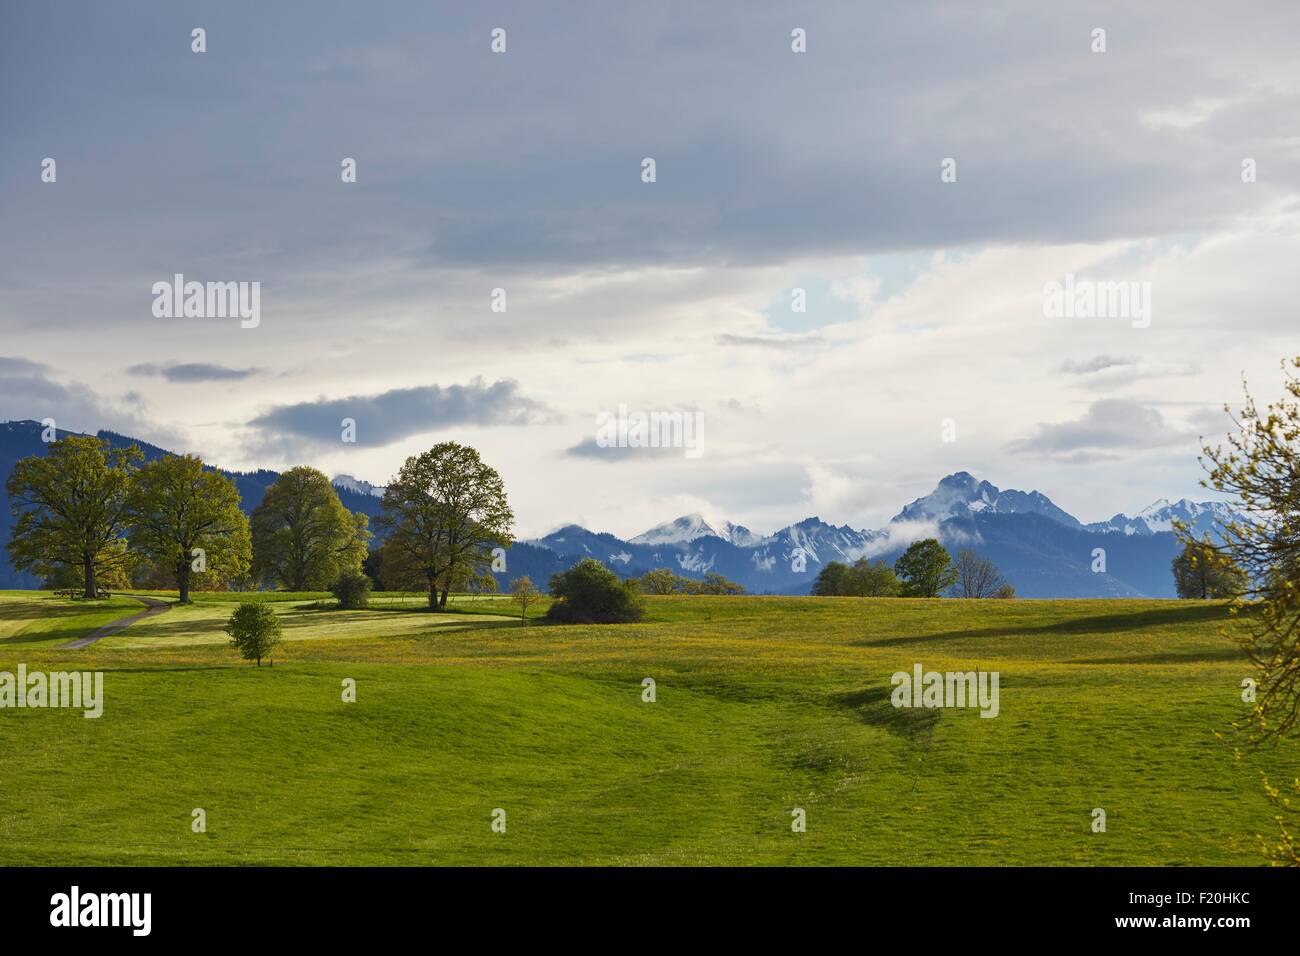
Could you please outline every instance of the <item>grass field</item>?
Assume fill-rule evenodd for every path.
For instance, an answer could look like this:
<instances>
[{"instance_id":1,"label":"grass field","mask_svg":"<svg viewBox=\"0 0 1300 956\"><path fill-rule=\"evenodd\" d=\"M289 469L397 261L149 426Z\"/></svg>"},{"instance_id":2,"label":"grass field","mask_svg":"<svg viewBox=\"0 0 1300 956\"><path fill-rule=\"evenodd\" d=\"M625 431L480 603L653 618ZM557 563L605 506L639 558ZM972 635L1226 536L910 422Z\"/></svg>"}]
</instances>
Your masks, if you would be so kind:
<instances>
[{"instance_id":1,"label":"grass field","mask_svg":"<svg viewBox=\"0 0 1300 956\"><path fill-rule=\"evenodd\" d=\"M998 601L652 597L646 622L625 627L519 625L507 601L462 601L449 613L428 613L414 597L356 613L323 609L323 595L291 595L275 602L288 640L270 669L241 662L219 629L239 595L204 595L82 650L57 646L142 607L124 596L105 607L28 592L0 592L0 670L102 670L104 716L90 721L74 710L0 710L0 864L1241 864L1261 864L1256 835L1275 832L1259 778L1289 779L1300 773L1300 744L1242 754L1214 736L1245 711L1239 682L1250 673L1233 644L1218 633L1226 612L1211 603L1147 601ZM999 670L1000 716L981 720L977 710L907 711L889 706L890 674L917 663L929 670ZM806 809L807 832L790 831L794 807ZM191 832L192 809L206 811L207 833ZM1089 829L1097 806L1108 814L1105 834ZM506 833L490 829L494 807L507 812ZM641 701L645 677L656 680L657 701ZM356 680L356 703L341 701L342 683Z\"/></svg>"}]
</instances>

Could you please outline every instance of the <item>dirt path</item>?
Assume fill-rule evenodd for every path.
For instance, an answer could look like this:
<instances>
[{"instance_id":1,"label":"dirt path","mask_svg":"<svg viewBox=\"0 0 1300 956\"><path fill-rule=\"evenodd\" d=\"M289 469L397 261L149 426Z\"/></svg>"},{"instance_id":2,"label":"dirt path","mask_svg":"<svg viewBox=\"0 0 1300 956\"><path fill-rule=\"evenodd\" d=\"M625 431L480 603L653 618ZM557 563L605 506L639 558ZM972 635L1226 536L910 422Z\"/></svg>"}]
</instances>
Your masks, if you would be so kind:
<instances>
[{"instance_id":1,"label":"dirt path","mask_svg":"<svg viewBox=\"0 0 1300 956\"><path fill-rule=\"evenodd\" d=\"M166 611L171 605L167 602L153 598L127 595L133 599L141 602L147 606L145 610L135 615L117 620L99 628L86 637L80 638L61 646L63 648L82 648L119 632L134 622Z\"/></svg>"}]
</instances>

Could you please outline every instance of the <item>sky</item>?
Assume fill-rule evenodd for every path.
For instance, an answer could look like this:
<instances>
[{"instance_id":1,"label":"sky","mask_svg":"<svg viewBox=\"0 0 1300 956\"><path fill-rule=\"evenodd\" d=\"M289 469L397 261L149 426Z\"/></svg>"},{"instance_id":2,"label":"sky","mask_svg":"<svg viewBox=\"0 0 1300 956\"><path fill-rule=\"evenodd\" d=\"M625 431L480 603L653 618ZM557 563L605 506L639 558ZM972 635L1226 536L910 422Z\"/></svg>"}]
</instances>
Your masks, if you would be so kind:
<instances>
[{"instance_id":1,"label":"sky","mask_svg":"<svg viewBox=\"0 0 1300 956\"><path fill-rule=\"evenodd\" d=\"M811 515L858 528L878 527L947 474L964 469L1001 487L1040 491L1085 522L1136 511L1158 498L1203 498L1201 442L1222 442L1245 378L1260 399L1279 395L1282 359L1296 355L1300 221L1300 5L1290 2L1051 3L379 3L9 3L0 10L0 419L54 419L61 429L114 429L234 470L306 464L383 485L407 457L444 440L471 444L503 475L521 538L571 523L627 536L691 511L767 533ZM260 283L256 325L228 316L158 316L154 286L182 273L186 281ZM635 412L700 416L699 451L601 446L598 423L622 405ZM1116 283L1132 296L1111 311L1049 308L1052 285L1075 290Z\"/></svg>"}]
</instances>

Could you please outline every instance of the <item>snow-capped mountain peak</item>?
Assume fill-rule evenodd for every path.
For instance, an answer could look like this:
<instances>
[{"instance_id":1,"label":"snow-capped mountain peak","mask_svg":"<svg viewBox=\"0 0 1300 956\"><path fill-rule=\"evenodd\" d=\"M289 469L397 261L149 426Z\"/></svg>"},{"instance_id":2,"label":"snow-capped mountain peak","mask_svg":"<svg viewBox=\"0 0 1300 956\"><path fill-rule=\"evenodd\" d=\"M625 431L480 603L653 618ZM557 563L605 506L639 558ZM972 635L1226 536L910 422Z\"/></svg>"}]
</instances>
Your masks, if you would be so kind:
<instances>
[{"instance_id":1,"label":"snow-capped mountain peak","mask_svg":"<svg viewBox=\"0 0 1300 956\"><path fill-rule=\"evenodd\" d=\"M745 548L757 546L765 540L764 536L752 531L745 527L726 520L722 520L713 524L719 536L739 547Z\"/></svg>"},{"instance_id":2,"label":"snow-capped mountain peak","mask_svg":"<svg viewBox=\"0 0 1300 956\"><path fill-rule=\"evenodd\" d=\"M716 530L698 513L692 513L658 525L629 539L629 543L651 545L685 543L704 536L725 537Z\"/></svg>"},{"instance_id":3,"label":"snow-capped mountain peak","mask_svg":"<svg viewBox=\"0 0 1300 956\"><path fill-rule=\"evenodd\" d=\"M628 540L631 544L654 545L689 543L699 538L711 536L725 540L739 547L753 547L765 540L763 536L755 533L744 527L726 520L708 521L700 513L692 513L656 526Z\"/></svg>"},{"instance_id":4,"label":"snow-capped mountain peak","mask_svg":"<svg viewBox=\"0 0 1300 956\"><path fill-rule=\"evenodd\" d=\"M1163 497L1132 516L1121 513L1104 522L1096 522L1086 526L1089 531L1113 532L1117 531L1129 535L1144 535L1172 531L1176 520L1186 524L1196 536L1209 535L1217 540L1220 527L1234 520L1241 520L1241 516L1224 502L1196 502L1184 497L1173 503Z\"/></svg>"},{"instance_id":5,"label":"snow-capped mountain peak","mask_svg":"<svg viewBox=\"0 0 1300 956\"><path fill-rule=\"evenodd\" d=\"M1029 513L1042 515L1070 527L1080 527L1080 523L1039 491L1025 492L1013 489L1000 490L989 482L980 480L964 470L942 478L933 492L910 503L894 518L893 522L912 521L942 521L952 518L963 518L979 513Z\"/></svg>"}]
</instances>

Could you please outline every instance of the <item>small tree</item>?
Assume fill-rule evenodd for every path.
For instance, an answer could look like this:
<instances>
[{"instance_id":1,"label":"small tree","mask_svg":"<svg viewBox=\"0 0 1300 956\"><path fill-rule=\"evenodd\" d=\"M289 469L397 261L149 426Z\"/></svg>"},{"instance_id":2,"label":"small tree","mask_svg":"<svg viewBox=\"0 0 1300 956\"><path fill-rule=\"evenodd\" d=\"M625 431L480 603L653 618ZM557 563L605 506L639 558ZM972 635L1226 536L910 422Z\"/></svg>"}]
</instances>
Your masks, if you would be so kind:
<instances>
[{"instance_id":1,"label":"small tree","mask_svg":"<svg viewBox=\"0 0 1300 956\"><path fill-rule=\"evenodd\" d=\"M527 608L540 597L540 593L527 575L511 581L511 593L520 607L521 621L525 620Z\"/></svg>"},{"instance_id":2,"label":"small tree","mask_svg":"<svg viewBox=\"0 0 1300 956\"><path fill-rule=\"evenodd\" d=\"M849 572L848 566L842 562L830 561L822 567L816 578L811 592L817 596L841 596L845 594L845 580Z\"/></svg>"},{"instance_id":3,"label":"small tree","mask_svg":"<svg viewBox=\"0 0 1300 956\"><path fill-rule=\"evenodd\" d=\"M260 668L262 657L269 657L271 653L281 642L281 625L270 605L262 601L246 601L240 603L229 619L224 629L231 637L231 645L238 649L245 660L255 660Z\"/></svg>"},{"instance_id":4,"label":"small tree","mask_svg":"<svg viewBox=\"0 0 1300 956\"><path fill-rule=\"evenodd\" d=\"M343 609L359 609L367 607L371 591L372 583L369 577L360 571L352 570L345 570L339 576L331 587L331 592L338 601L338 608Z\"/></svg>"},{"instance_id":5,"label":"small tree","mask_svg":"<svg viewBox=\"0 0 1300 956\"><path fill-rule=\"evenodd\" d=\"M903 581L902 597L936 597L957 580L957 571L950 567L952 557L936 538L915 541L895 563L894 570Z\"/></svg>"},{"instance_id":6,"label":"small tree","mask_svg":"<svg viewBox=\"0 0 1300 956\"><path fill-rule=\"evenodd\" d=\"M1012 599L1016 598L1016 592L1014 586L1005 581L997 590L993 597L999 599Z\"/></svg>"},{"instance_id":7,"label":"small tree","mask_svg":"<svg viewBox=\"0 0 1300 956\"><path fill-rule=\"evenodd\" d=\"M968 549L964 549L959 552L954 569L956 573L956 581L952 588L957 596L964 598L989 598L998 597L1003 586L1008 586L993 563Z\"/></svg>"},{"instance_id":8,"label":"small tree","mask_svg":"<svg viewBox=\"0 0 1300 956\"><path fill-rule=\"evenodd\" d=\"M647 572L638 579L638 585L644 593L656 595L671 595L681 589L682 579L676 575L668 568L658 568Z\"/></svg>"},{"instance_id":9,"label":"small tree","mask_svg":"<svg viewBox=\"0 0 1300 956\"><path fill-rule=\"evenodd\" d=\"M685 581L685 587L686 593L704 595L733 595L746 593L744 587L738 583L730 580L720 573L708 572L701 581Z\"/></svg>"},{"instance_id":10,"label":"small tree","mask_svg":"<svg viewBox=\"0 0 1300 956\"><path fill-rule=\"evenodd\" d=\"M1178 597L1186 599L1230 599L1245 593L1248 583L1245 573L1232 561L1231 557L1212 544L1207 537L1201 540L1189 539L1185 541L1183 550L1171 563Z\"/></svg>"},{"instance_id":11,"label":"small tree","mask_svg":"<svg viewBox=\"0 0 1300 956\"><path fill-rule=\"evenodd\" d=\"M861 597L897 597L901 589L901 584L893 569L882 559L872 562L864 557L858 559L845 575L843 593Z\"/></svg>"},{"instance_id":12,"label":"small tree","mask_svg":"<svg viewBox=\"0 0 1300 956\"><path fill-rule=\"evenodd\" d=\"M548 618L565 623L623 623L638 621L644 613L642 601L631 584L622 580L597 560L587 557L567 571L552 575L549 588L552 597L556 599L548 611Z\"/></svg>"}]
</instances>

